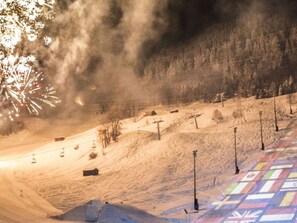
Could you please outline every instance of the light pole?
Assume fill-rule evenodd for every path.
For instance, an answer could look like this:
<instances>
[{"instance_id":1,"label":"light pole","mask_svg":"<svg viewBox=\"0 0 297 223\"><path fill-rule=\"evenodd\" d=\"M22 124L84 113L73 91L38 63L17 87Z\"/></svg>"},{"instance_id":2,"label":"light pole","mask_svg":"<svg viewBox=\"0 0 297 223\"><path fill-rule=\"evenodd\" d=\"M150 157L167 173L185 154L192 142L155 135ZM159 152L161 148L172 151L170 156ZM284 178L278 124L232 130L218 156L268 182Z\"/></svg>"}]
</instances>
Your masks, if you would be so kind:
<instances>
[{"instance_id":1,"label":"light pole","mask_svg":"<svg viewBox=\"0 0 297 223\"><path fill-rule=\"evenodd\" d=\"M161 140L160 126L159 123L161 122L165 122L162 120L158 120L160 121L155 121L152 123L157 123L158 137L159 140Z\"/></svg>"},{"instance_id":2,"label":"light pole","mask_svg":"<svg viewBox=\"0 0 297 223\"><path fill-rule=\"evenodd\" d=\"M290 115L291 114L292 116L293 113L292 108L291 104L292 106L292 94L289 94L288 98L289 96L288 100L289 99Z\"/></svg>"},{"instance_id":3,"label":"light pole","mask_svg":"<svg viewBox=\"0 0 297 223\"><path fill-rule=\"evenodd\" d=\"M260 121L260 130L261 144L261 149L264 150L265 148L263 140L263 132L262 119L263 111L259 111Z\"/></svg>"},{"instance_id":4,"label":"light pole","mask_svg":"<svg viewBox=\"0 0 297 223\"><path fill-rule=\"evenodd\" d=\"M197 150L195 150L194 152L193 150L194 164L194 209L198 211L199 209L199 205L198 200L196 194L196 162Z\"/></svg>"},{"instance_id":5,"label":"light pole","mask_svg":"<svg viewBox=\"0 0 297 223\"><path fill-rule=\"evenodd\" d=\"M274 111L275 121L275 125L276 131L280 131L279 130L277 123L277 116L276 107L276 103L275 94L274 96Z\"/></svg>"},{"instance_id":6,"label":"light pole","mask_svg":"<svg viewBox=\"0 0 297 223\"><path fill-rule=\"evenodd\" d=\"M194 118L196 129L198 129L198 125L197 118L201 116L203 114L198 114L191 116Z\"/></svg>"},{"instance_id":7,"label":"light pole","mask_svg":"<svg viewBox=\"0 0 297 223\"><path fill-rule=\"evenodd\" d=\"M235 157L235 170L236 168L235 174L239 174L240 171L237 164L237 154L236 141L236 137L237 127L235 127L234 130L234 143Z\"/></svg>"},{"instance_id":8,"label":"light pole","mask_svg":"<svg viewBox=\"0 0 297 223\"><path fill-rule=\"evenodd\" d=\"M196 129L198 129L198 127L197 116L194 117Z\"/></svg>"}]
</instances>

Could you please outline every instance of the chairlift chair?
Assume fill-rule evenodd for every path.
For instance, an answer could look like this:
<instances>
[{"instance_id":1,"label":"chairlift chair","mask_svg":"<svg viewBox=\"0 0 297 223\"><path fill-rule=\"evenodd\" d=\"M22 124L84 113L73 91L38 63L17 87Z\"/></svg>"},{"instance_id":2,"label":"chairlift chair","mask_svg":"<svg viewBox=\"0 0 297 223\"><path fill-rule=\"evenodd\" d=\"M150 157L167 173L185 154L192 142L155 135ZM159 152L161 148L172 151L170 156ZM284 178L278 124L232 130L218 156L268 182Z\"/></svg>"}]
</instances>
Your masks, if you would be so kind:
<instances>
[{"instance_id":1,"label":"chairlift chair","mask_svg":"<svg viewBox=\"0 0 297 223\"><path fill-rule=\"evenodd\" d=\"M95 149L96 147L95 140L93 140L92 149Z\"/></svg>"},{"instance_id":2,"label":"chairlift chair","mask_svg":"<svg viewBox=\"0 0 297 223\"><path fill-rule=\"evenodd\" d=\"M37 163L36 162L35 154L32 155L32 159L31 163L33 164Z\"/></svg>"},{"instance_id":3,"label":"chairlift chair","mask_svg":"<svg viewBox=\"0 0 297 223\"><path fill-rule=\"evenodd\" d=\"M64 148L62 148L62 152L60 153L60 157L64 157Z\"/></svg>"}]
</instances>

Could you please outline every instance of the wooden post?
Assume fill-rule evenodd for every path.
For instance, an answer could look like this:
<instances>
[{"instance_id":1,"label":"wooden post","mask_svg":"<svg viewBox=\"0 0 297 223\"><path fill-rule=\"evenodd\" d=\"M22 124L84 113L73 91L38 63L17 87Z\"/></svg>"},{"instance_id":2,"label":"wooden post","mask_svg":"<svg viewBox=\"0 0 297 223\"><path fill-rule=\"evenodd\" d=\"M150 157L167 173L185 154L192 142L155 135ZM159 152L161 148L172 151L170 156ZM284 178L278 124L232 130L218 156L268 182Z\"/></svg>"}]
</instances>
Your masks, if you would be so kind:
<instances>
[{"instance_id":1,"label":"wooden post","mask_svg":"<svg viewBox=\"0 0 297 223\"><path fill-rule=\"evenodd\" d=\"M198 129L198 125L197 118L201 116L203 114L195 114L197 115L193 115L189 118L194 118L196 129Z\"/></svg>"},{"instance_id":2,"label":"wooden post","mask_svg":"<svg viewBox=\"0 0 297 223\"><path fill-rule=\"evenodd\" d=\"M195 123L196 129L198 129L197 116L195 116L194 119L195 119Z\"/></svg>"},{"instance_id":3,"label":"wooden post","mask_svg":"<svg viewBox=\"0 0 297 223\"><path fill-rule=\"evenodd\" d=\"M156 121L152 123L157 123L158 135L158 139L161 140L160 128L159 123L161 122L165 122L162 120L158 120L160 121Z\"/></svg>"}]
</instances>

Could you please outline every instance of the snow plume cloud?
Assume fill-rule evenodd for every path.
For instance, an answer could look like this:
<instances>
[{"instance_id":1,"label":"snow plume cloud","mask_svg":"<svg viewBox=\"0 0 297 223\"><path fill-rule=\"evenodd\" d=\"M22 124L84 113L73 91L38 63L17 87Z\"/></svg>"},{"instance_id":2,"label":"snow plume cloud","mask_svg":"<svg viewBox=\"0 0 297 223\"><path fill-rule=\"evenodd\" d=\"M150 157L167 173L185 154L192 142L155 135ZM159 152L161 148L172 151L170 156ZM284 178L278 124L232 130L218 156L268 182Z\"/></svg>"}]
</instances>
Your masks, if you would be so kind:
<instances>
[{"instance_id":1,"label":"snow plume cloud","mask_svg":"<svg viewBox=\"0 0 297 223\"><path fill-rule=\"evenodd\" d=\"M111 92L115 92L120 89L124 91L134 91L138 97L143 90L140 86L139 79L142 75L147 60L152 54L156 54L162 49L187 40L204 32L210 26L228 21L232 21L242 14L255 1L244 0L240 1L234 0L142 0L58 0L55 18L45 31L53 38L50 46L46 46L42 49L33 49L40 59L39 64L60 89L61 97L65 102L74 103L76 97L82 93L93 89L92 96L104 95L105 100L110 100L107 96Z\"/></svg>"},{"instance_id":2,"label":"snow plume cloud","mask_svg":"<svg viewBox=\"0 0 297 223\"><path fill-rule=\"evenodd\" d=\"M144 58L143 51L144 45L158 40L166 26L166 21L161 13L165 4L158 1L146 0L103 0L93 1L78 0L74 1L59 1L58 9L55 17L48 31L53 40L50 46L36 51L42 59L40 62L44 68L45 72L49 74L64 96L64 102L74 103L75 99L80 93L92 90L97 93L101 91L108 92L112 92L118 89L126 88L128 90L133 86L137 85L137 67Z\"/></svg>"},{"instance_id":3,"label":"snow plume cloud","mask_svg":"<svg viewBox=\"0 0 297 223\"><path fill-rule=\"evenodd\" d=\"M225 0L216 1L212 0L207 1L187 0L99 0L95 1L85 0L58 0L55 18L45 31L52 37L52 43L42 49L37 49L37 58L42 58L39 63L59 88L61 99L72 104L81 93L92 89L98 94L112 92L121 89L125 91L134 91L136 96L140 96L139 91L143 92L142 88L136 89L140 86L138 78L142 76L146 61L152 54L156 54L161 49L178 42L185 41L216 22L224 20L227 14L234 9L230 4L226 10ZM225 4L225 8L220 7Z\"/></svg>"}]
</instances>

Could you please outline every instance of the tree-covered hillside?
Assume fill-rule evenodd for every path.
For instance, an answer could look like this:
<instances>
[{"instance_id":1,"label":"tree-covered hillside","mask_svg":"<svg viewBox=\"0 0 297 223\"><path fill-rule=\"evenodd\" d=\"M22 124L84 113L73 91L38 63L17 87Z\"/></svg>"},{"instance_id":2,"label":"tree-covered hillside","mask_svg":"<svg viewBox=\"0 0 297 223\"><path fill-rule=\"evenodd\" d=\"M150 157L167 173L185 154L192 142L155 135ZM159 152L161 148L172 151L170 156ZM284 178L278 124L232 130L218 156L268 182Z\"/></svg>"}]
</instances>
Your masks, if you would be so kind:
<instances>
[{"instance_id":1,"label":"tree-covered hillside","mask_svg":"<svg viewBox=\"0 0 297 223\"><path fill-rule=\"evenodd\" d=\"M144 71L144 78L153 82L158 81L162 100L169 102L171 100L185 102L202 99L210 101L216 93L224 92L229 96L240 95L244 97L248 97L254 95L258 97L269 97L275 94L285 94L297 90L297 84L296 80L297 76L296 68L297 62L297 24L295 20L288 16L284 16L276 12L268 12L267 7L265 12L255 9L243 15L235 21L224 24L220 24L205 31L204 34L198 35L191 40L163 50L160 54L152 57L149 61Z\"/></svg>"}]
</instances>

